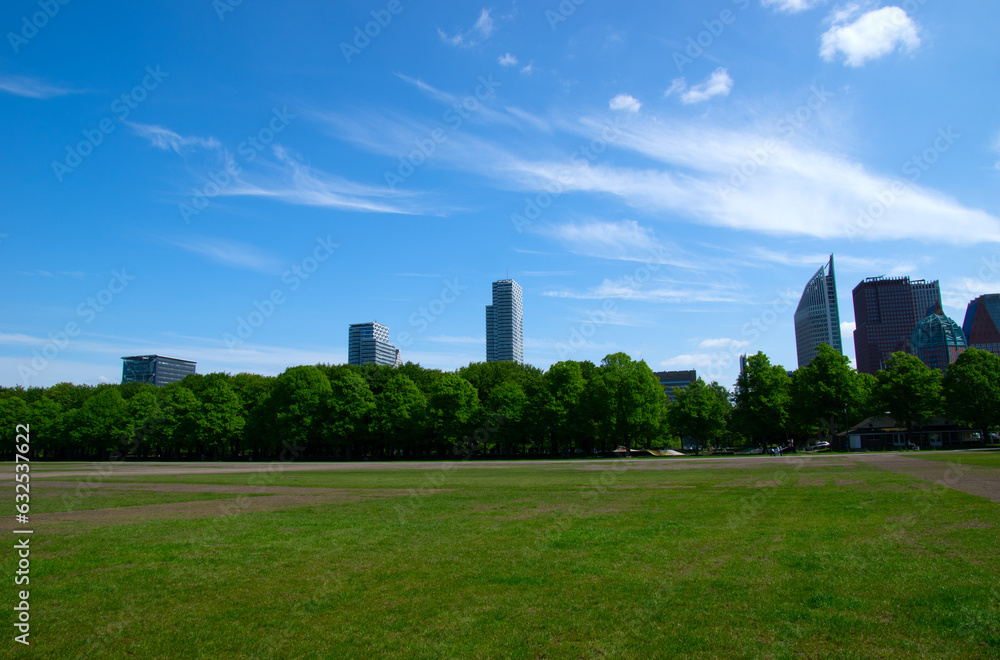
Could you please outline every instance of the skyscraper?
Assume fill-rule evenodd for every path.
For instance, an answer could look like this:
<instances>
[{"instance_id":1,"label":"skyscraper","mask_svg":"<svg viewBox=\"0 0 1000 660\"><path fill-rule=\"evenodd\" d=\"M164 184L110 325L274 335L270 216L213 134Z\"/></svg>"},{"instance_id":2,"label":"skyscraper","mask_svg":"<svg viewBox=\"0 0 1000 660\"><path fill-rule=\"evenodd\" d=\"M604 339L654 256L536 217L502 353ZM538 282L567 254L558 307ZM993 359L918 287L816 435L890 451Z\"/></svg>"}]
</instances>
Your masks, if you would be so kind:
<instances>
[{"instance_id":1,"label":"skyscraper","mask_svg":"<svg viewBox=\"0 0 1000 660\"><path fill-rule=\"evenodd\" d=\"M196 374L196 362L155 355L138 356L122 357L123 363L123 369L122 384L133 382L149 383L157 386L161 386L182 380L188 375Z\"/></svg>"},{"instance_id":2,"label":"skyscraper","mask_svg":"<svg viewBox=\"0 0 1000 660\"><path fill-rule=\"evenodd\" d=\"M387 327L377 322L368 322L370 323L350 324L349 331L348 364L358 366L371 363L383 365L397 366L401 363L399 350L389 342L389 332Z\"/></svg>"},{"instance_id":3,"label":"skyscraper","mask_svg":"<svg viewBox=\"0 0 1000 660\"><path fill-rule=\"evenodd\" d=\"M963 331L969 347L987 351L1000 356L1000 294L987 294L979 297L969 303L963 325Z\"/></svg>"},{"instance_id":4,"label":"skyscraper","mask_svg":"<svg viewBox=\"0 0 1000 660\"><path fill-rule=\"evenodd\" d=\"M873 374L884 366L890 355L896 351L910 352L910 339L917 323L926 317L930 311L941 305L939 281L918 280L911 282L908 277L887 278L882 276L864 279L853 291L856 326L854 334L857 367L860 372Z\"/></svg>"},{"instance_id":5,"label":"skyscraper","mask_svg":"<svg viewBox=\"0 0 1000 660\"><path fill-rule=\"evenodd\" d=\"M523 364L523 334L522 289L516 282L509 278L492 283L492 305L486 305L486 318L487 362L498 361L512 361Z\"/></svg>"},{"instance_id":6,"label":"skyscraper","mask_svg":"<svg viewBox=\"0 0 1000 660\"><path fill-rule=\"evenodd\" d=\"M842 354L842 347L833 255L831 255L828 263L820 268L807 283L794 316L798 364L799 368L808 365L817 354L817 347L824 342Z\"/></svg>"}]
</instances>

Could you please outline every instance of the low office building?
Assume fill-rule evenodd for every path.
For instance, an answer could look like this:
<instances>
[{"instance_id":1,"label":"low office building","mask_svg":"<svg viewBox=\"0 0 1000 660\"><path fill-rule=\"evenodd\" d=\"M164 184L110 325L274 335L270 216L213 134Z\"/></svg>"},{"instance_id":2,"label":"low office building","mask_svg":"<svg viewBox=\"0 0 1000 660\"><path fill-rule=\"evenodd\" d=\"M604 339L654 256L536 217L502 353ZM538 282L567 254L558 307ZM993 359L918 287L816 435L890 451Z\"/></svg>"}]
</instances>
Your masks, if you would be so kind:
<instances>
[{"instance_id":1,"label":"low office building","mask_svg":"<svg viewBox=\"0 0 1000 660\"><path fill-rule=\"evenodd\" d=\"M122 384L133 382L147 383L160 386L179 381L187 376L196 374L196 362L156 355L123 357L123 367Z\"/></svg>"},{"instance_id":2,"label":"low office building","mask_svg":"<svg viewBox=\"0 0 1000 660\"><path fill-rule=\"evenodd\" d=\"M661 387L663 387L670 402L676 401L676 395L673 388L685 389L697 380L696 370L691 370L687 371L674 371L654 372L660 383Z\"/></svg>"}]
</instances>

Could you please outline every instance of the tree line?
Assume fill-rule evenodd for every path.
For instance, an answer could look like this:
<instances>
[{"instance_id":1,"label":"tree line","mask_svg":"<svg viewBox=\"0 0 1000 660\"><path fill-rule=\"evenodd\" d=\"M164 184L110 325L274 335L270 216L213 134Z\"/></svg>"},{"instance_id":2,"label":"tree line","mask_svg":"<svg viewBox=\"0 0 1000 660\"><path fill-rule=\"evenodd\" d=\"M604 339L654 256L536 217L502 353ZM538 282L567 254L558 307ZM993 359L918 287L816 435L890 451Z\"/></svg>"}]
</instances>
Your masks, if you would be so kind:
<instances>
[{"instance_id":1,"label":"tree line","mask_svg":"<svg viewBox=\"0 0 1000 660\"><path fill-rule=\"evenodd\" d=\"M546 370L510 362L473 363L450 373L407 363L399 367L331 365L296 366L273 378L249 373L193 375L163 387L137 383L91 386L61 383L48 388L0 388L0 431L5 437L3 453L10 455L16 424L30 424L34 457L58 460L98 460L126 455L141 459L179 460L206 459L263 460L290 454L298 458L347 460L489 455L593 455L618 448L677 446L682 437L704 446L765 445L832 434L871 415L886 413L911 428L941 413L985 432L1000 425L1000 358L971 348L942 377L914 357L899 352L877 376L856 373L846 358L824 344L813 362L790 375L760 352L750 357L733 390L700 379L685 389L673 390L677 401L669 402L650 366L623 353L608 354L598 366L588 361L561 361Z\"/></svg>"}]
</instances>

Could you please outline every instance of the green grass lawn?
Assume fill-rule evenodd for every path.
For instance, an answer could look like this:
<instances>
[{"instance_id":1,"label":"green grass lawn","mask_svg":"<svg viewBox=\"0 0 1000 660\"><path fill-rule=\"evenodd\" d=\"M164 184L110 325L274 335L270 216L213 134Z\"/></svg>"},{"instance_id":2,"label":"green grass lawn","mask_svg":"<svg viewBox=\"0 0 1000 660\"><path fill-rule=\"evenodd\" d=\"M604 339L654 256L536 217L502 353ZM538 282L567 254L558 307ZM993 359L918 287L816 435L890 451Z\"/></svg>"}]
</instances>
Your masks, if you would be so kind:
<instances>
[{"instance_id":1,"label":"green grass lawn","mask_svg":"<svg viewBox=\"0 0 1000 660\"><path fill-rule=\"evenodd\" d=\"M38 657L289 658L799 658L1000 657L1000 565L997 542L1000 507L992 502L863 465L793 467L776 462L758 469L615 470L622 462L599 464L523 465L494 469L472 465L450 470L369 469L339 472L278 472L264 484L285 486L414 489L403 497L221 517L73 528L65 525L35 534L32 544L32 649ZM246 474L163 477L156 481L228 484L262 483ZM6 576L14 573L10 550L1 556Z\"/></svg>"}]
</instances>

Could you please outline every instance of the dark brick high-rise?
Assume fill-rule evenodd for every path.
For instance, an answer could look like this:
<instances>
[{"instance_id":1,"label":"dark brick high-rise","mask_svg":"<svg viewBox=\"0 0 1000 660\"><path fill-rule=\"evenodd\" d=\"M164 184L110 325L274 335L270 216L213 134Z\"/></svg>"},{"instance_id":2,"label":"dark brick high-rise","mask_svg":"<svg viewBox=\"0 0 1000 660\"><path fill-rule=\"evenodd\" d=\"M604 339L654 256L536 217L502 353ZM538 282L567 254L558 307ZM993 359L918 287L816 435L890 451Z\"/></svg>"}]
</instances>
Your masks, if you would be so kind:
<instances>
[{"instance_id":1,"label":"dark brick high-rise","mask_svg":"<svg viewBox=\"0 0 1000 660\"><path fill-rule=\"evenodd\" d=\"M853 291L856 326L854 334L857 367L860 372L873 374L884 366L890 355L896 351L909 351L910 337L918 322L941 303L939 283L922 280L911 281L908 277L887 278L886 277L865 278Z\"/></svg>"}]
</instances>

